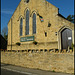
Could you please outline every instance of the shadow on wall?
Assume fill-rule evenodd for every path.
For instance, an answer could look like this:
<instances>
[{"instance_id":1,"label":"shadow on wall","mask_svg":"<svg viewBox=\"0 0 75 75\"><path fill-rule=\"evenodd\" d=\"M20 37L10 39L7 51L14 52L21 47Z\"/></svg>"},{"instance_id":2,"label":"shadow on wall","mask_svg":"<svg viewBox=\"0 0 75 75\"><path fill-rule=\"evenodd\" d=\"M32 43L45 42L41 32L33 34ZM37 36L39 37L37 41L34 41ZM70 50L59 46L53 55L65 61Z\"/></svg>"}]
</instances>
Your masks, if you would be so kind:
<instances>
[{"instance_id":1,"label":"shadow on wall","mask_svg":"<svg viewBox=\"0 0 75 75\"><path fill-rule=\"evenodd\" d=\"M72 49L67 49L69 50L63 49L64 50L54 49L34 49L22 50L0 50L3 52L19 52L32 53L38 53L39 51L39 53L43 52L54 53L74 53L74 48Z\"/></svg>"}]
</instances>

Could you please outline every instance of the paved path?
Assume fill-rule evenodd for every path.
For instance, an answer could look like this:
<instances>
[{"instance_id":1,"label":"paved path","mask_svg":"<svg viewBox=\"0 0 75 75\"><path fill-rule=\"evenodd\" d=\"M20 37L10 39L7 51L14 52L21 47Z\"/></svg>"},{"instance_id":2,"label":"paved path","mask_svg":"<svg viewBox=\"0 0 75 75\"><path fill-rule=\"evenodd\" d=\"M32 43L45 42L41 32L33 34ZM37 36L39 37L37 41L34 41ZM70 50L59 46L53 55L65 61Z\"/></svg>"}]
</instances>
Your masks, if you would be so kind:
<instances>
[{"instance_id":1,"label":"paved path","mask_svg":"<svg viewBox=\"0 0 75 75\"><path fill-rule=\"evenodd\" d=\"M1 64L1 75L74 75L72 74L60 73L47 71L39 70L35 69L31 69L17 66L6 64Z\"/></svg>"}]
</instances>

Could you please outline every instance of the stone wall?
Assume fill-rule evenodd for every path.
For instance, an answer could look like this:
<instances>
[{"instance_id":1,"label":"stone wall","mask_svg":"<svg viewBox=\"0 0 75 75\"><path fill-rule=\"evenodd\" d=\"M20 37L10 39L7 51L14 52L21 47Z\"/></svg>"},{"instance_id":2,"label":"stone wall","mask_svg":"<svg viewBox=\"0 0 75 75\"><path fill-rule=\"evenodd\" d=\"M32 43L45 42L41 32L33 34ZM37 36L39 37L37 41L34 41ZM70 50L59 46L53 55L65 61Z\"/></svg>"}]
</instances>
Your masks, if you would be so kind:
<instances>
[{"instance_id":1,"label":"stone wall","mask_svg":"<svg viewBox=\"0 0 75 75\"><path fill-rule=\"evenodd\" d=\"M17 44L12 45L12 50L22 50L35 49L49 49L47 50L51 49L55 49L53 48L58 49L57 42L41 42L39 43L38 41L37 45L33 44L33 40L30 44L30 42L26 44L22 44L22 42L20 46L16 45ZM7 46L10 48L11 51L11 45Z\"/></svg>"},{"instance_id":2,"label":"stone wall","mask_svg":"<svg viewBox=\"0 0 75 75\"><path fill-rule=\"evenodd\" d=\"M25 67L39 69L50 71L62 72L69 73L74 73L74 53L73 52L67 53L62 53L64 52L58 53L57 54L57 50L54 54L54 52L45 51L45 52L41 50L39 51L23 51L25 50L21 51L23 50L19 51L12 51L8 50L10 51L4 51L6 52L2 51L1 54L1 63L3 63L15 65Z\"/></svg>"}]
</instances>

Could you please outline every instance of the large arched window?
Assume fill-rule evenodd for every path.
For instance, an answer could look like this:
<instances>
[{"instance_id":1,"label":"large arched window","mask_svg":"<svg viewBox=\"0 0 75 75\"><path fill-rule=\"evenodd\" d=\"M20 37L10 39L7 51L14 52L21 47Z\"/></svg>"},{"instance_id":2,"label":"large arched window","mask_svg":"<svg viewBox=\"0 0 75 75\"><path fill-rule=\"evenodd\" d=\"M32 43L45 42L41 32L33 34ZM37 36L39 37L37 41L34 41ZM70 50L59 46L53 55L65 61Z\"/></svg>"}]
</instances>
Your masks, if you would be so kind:
<instances>
[{"instance_id":1,"label":"large arched window","mask_svg":"<svg viewBox=\"0 0 75 75\"><path fill-rule=\"evenodd\" d=\"M26 13L26 33L24 34L28 35L29 33L29 10L27 10Z\"/></svg>"},{"instance_id":2,"label":"large arched window","mask_svg":"<svg viewBox=\"0 0 75 75\"><path fill-rule=\"evenodd\" d=\"M22 32L23 26L23 19L21 17L20 22L20 36L22 36Z\"/></svg>"},{"instance_id":3,"label":"large arched window","mask_svg":"<svg viewBox=\"0 0 75 75\"><path fill-rule=\"evenodd\" d=\"M34 12L33 17L33 34L36 34L36 14Z\"/></svg>"}]
</instances>

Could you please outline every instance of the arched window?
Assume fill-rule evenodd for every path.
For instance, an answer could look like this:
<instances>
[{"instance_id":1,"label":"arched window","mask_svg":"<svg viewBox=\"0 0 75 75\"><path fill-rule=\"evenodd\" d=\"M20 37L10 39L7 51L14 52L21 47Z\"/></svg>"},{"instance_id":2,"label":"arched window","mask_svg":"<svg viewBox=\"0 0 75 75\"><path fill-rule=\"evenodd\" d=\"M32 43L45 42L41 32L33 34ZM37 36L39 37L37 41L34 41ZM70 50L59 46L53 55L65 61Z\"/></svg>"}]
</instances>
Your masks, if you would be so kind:
<instances>
[{"instance_id":1,"label":"arched window","mask_svg":"<svg viewBox=\"0 0 75 75\"><path fill-rule=\"evenodd\" d=\"M33 17L33 34L36 34L36 14L34 12Z\"/></svg>"},{"instance_id":2,"label":"arched window","mask_svg":"<svg viewBox=\"0 0 75 75\"><path fill-rule=\"evenodd\" d=\"M26 13L26 33L24 34L28 35L29 33L29 10L27 10Z\"/></svg>"},{"instance_id":3,"label":"arched window","mask_svg":"<svg viewBox=\"0 0 75 75\"><path fill-rule=\"evenodd\" d=\"M22 32L23 26L23 19L21 17L20 22L20 36L22 36Z\"/></svg>"}]
</instances>

